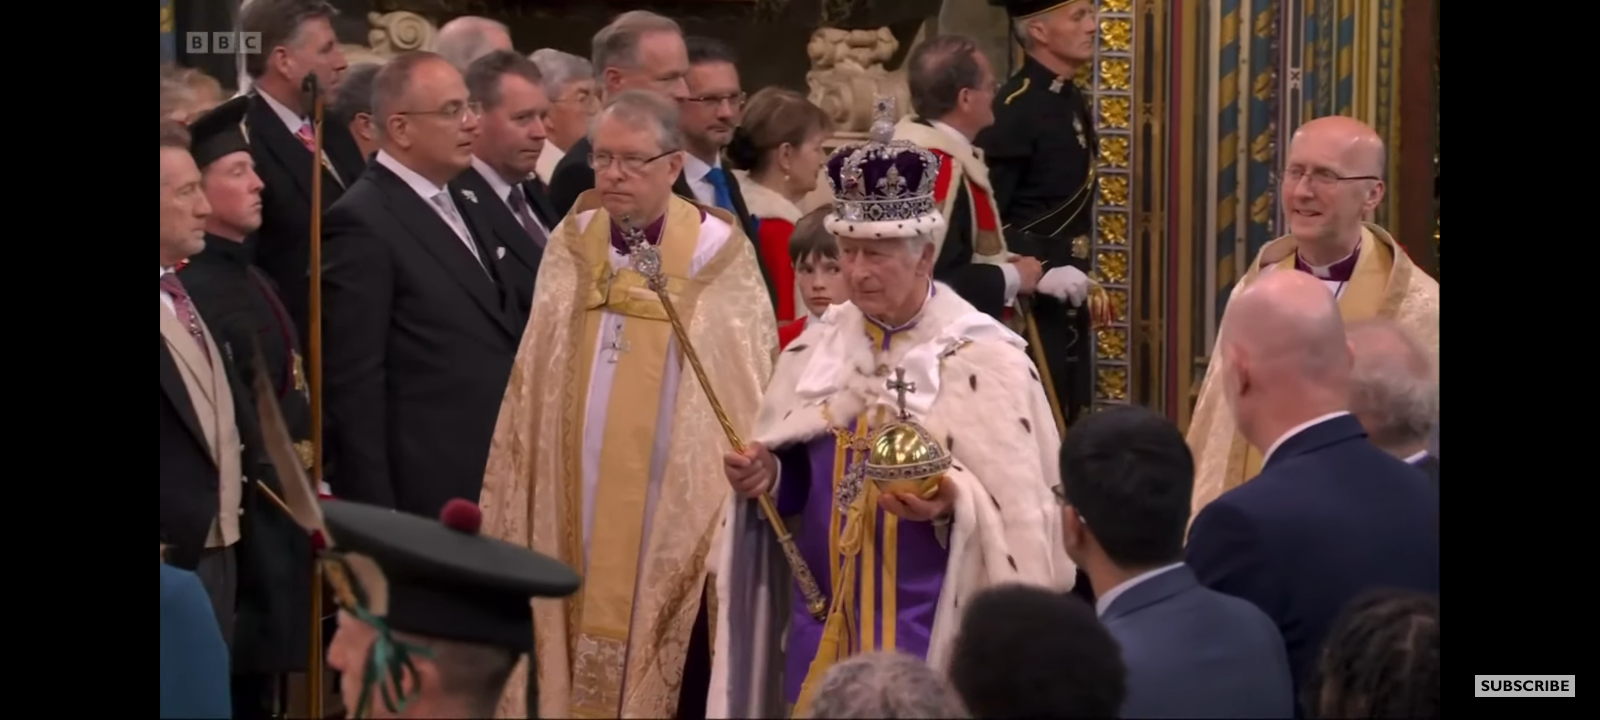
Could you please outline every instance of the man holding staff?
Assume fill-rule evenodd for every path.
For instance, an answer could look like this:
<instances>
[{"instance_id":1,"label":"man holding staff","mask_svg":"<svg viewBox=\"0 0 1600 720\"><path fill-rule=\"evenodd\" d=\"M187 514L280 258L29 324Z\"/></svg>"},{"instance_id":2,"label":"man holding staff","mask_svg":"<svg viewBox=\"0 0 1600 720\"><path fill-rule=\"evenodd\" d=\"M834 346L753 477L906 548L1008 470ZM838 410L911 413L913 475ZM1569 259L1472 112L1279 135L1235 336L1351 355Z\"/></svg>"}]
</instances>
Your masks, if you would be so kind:
<instances>
[{"instance_id":1,"label":"man holding staff","mask_svg":"<svg viewBox=\"0 0 1600 720\"><path fill-rule=\"evenodd\" d=\"M703 712L709 666L706 565L728 491L720 467L729 443L716 414L719 407L738 431L751 428L777 343L773 313L754 250L730 214L673 196L672 187L684 164L676 104L656 93L628 90L613 97L591 126L589 158L597 188L583 193L547 245L529 319L501 407L481 494L485 534L559 558L585 578L581 592L566 600L534 603L540 715L548 717L695 717ZM709 399L685 359L665 305L648 283L645 257L658 260L668 296L717 395ZM515 675L501 704L502 715L522 713L526 687ZM656 247L636 254L639 241Z\"/></svg>"},{"instance_id":2,"label":"man holding staff","mask_svg":"<svg viewBox=\"0 0 1600 720\"><path fill-rule=\"evenodd\" d=\"M870 143L839 149L826 166L836 200L824 224L838 238L850 300L813 320L780 355L757 418L754 441L744 452L726 454L724 472L739 497L731 502L717 565L718 626L708 716L713 717L778 717L797 704L804 713L808 697L831 664L850 655L880 650L913 654L942 669L958 624L963 600L992 583L1027 583L1065 590L1074 575L1063 549L1059 517L1050 508L1060 442L1042 386L1021 338L930 277L936 256L934 238L946 225L934 202L938 157L905 141L894 141L893 103L883 99ZM799 518L795 535L802 556L828 594L828 615L818 620L772 553L771 533L745 499L774 492L780 513Z\"/></svg>"}]
</instances>

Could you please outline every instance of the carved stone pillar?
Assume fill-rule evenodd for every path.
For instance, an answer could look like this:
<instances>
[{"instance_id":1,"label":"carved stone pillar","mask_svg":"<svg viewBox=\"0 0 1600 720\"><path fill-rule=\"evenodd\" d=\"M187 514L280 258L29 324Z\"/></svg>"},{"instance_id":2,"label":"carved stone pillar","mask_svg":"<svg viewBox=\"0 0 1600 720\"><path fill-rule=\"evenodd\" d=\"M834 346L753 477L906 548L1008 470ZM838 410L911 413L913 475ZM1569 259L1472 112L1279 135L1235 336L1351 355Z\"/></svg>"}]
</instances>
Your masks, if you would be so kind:
<instances>
[{"instance_id":1,"label":"carved stone pillar","mask_svg":"<svg viewBox=\"0 0 1600 720\"><path fill-rule=\"evenodd\" d=\"M888 71L884 66L897 52L899 44L887 26L873 30L847 30L836 28L822 28L814 32L807 47L811 68L806 75L810 100L824 110L835 122L835 133L824 146L829 153L841 145L862 140L871 124L874 99L882 93L895 97L902 112L910 111L909 95L903 70ZM820 207L831 200L831 191L825 180L802 203L802 211Z\"/></svg>"}]
</instances>

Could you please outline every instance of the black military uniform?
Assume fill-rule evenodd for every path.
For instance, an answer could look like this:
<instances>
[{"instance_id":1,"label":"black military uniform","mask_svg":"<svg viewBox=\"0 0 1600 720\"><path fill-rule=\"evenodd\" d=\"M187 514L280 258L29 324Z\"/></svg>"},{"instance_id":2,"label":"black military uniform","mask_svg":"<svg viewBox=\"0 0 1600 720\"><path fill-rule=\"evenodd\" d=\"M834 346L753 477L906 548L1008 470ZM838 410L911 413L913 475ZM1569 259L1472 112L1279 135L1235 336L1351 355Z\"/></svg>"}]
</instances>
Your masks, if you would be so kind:
<instances>
[{"instance_id":1,"label":"black military uniform","mask_svg":"<svg viewBox=\"0 0 1600 720\"><path fill-rule=\"evenodd\" d=\"M499 540L478 535L481 516L475 503L458 499L446 504L439 520L344 501L328 500L320 503L330 548L321 563L341 609L340 624L364 623L376 630L373 648L366 654L368 668L331 667L369 679L358 698L344 698L350 717L367 717L380 701L393 717L415 702L440 700L438 685L417 687L413 670L402 687L386 688L391 677L401 677L406 666L426 661L430 649L393 633L504 649L510 663L534 650L534 629L528 601L534 597L560 598L573 594L580 583L575 572L558 561ZM538 718L536 662L528 661L528 718Z\"/></svg>"},{"instance_id":2,"label":"black military uniform","mask_svg":"<svg viewBox=\"0 0 1600 720\"><path fill-rule=\"evenodd\" d=\"M253 348L259 347L287 425L303 463L309 468L311 445L310 405L298 330L274 282L252 263L251 253L244 242L207 233L205 249L182 266L180 277L198 310L214 333L244 355L239 359L248 374ZM202 171L212 163L236 152L250 152L242 125L247 109L247 98L239 97L222 104L190 126L193 156Z\"/></svg>"},{"instance_id":3,"label":"black military uniform","mask_svg":"<svg viewBox=\"0 0 1600 720\"><path fill-rule=\"evenodd\" d=\"M295 327L271 280L252 264L244 242L207 233L205 250L180 267L179 276L196 308L216 337L218 345L234 348L240 379L233 399L242 416L256 418L255 394L241 391L252 386L255 348L259 348L302 462L310 463L310 411ZM304 670L307 636L299 630L307 625L310 565L304 537L292 534L292 545L255 542L248 547L255 562L268 564L289 583L241 583L236 616L248 627L261 627L251 643L235 643L233 663L234 717L244 719L268 717L272 712L280 674ZM191 153L201 170L235 153L250 153L243 126L248 100L242 97L224 103L191 124ZM288 529L286 518L263 502L252 502L255 519ZM250 460L264 462L258 448L248 448ZM251 476L266 474L264 468Z\"/></svg>"},{"instance_id":4,"label":"black military uniform","mask_svg":"<svg viewBox=\"0 0 1600 720\"><path fill-rule=\"evenodd\" d=\"M1088 100L1071 78L1059 77L1029 55L1021 68L997 92L994 103L995 124L978 134L975 144L984 151L1007 244L1013 252L1038 258L1046 270L1069 265L1089 274L1098 146ZM1069 424L1092 404L1093 388L1090 364L1094 345L1088 307L1076 307L1039 293L1032 298L1033 312L1063 415ZM1072 3L1058 0L1022 0L1003 3L1012 18L1020 19L1042 14Z\"/></svg>"}]
</instances>

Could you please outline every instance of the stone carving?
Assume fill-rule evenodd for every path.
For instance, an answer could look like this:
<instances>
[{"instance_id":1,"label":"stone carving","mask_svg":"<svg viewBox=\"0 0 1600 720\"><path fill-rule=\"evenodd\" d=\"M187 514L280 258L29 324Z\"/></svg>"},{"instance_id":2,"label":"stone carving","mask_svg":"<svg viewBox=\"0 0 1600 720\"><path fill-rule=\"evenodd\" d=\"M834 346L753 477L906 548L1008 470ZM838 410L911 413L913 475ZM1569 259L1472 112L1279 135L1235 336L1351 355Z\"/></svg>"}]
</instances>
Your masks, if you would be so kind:
<instances>
[{"instance_id":1,"label":"stone carving","mask_svg":"<svg viewBox=\"0 0 1600 720\"><path fill-rule=\"evenodd\" d=\"M397 54L415 50L432 50L438 31L433 22L419 14L405 11L386 13L369 12L368 19L371 27L368 33L367 45L343 44L342 48L350 64L369 63L381 64Z\"/></svg>"},{"instance_id":2,"label":"stone carving","mask_svg":"<svg viewBox=\"0 0 1600 720\"><path fill-rule=\"evenodd\" d=\"M834 121L839 133L864 133L871 125L874 98L881 93L897 97L900 108L910 108L909 95L903 70L889 71L883 65L899 50L899 43L887 27L870 30L848 30L824 27L814 32L807 47L812 69L806 74L810 100L824 110Z\"/></svg>"}]
</instances>

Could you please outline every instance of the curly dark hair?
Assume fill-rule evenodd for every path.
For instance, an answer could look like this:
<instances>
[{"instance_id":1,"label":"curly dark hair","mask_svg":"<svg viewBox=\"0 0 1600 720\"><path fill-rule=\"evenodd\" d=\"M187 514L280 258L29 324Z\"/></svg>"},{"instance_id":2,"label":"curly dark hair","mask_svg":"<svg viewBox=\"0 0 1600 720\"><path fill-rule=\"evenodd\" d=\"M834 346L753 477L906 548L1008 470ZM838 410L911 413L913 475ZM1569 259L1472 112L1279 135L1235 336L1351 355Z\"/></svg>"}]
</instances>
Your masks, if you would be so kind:
<instances>
[{"instance_id":1,"label":"curly dark hair","mask_svg":"<svg viewBox=\"0 0 1600 720\"><path fill-rule=\"evenodd\" d=\"M1441 685L1439 645L1439 598L1434 595L1411 591L1382 589L1360 596L1344 608L1328 637L1313 677L1304 687L1301 700L1309 718L1436 718L1440 717Z\"/></svg>"}]
</instances>

